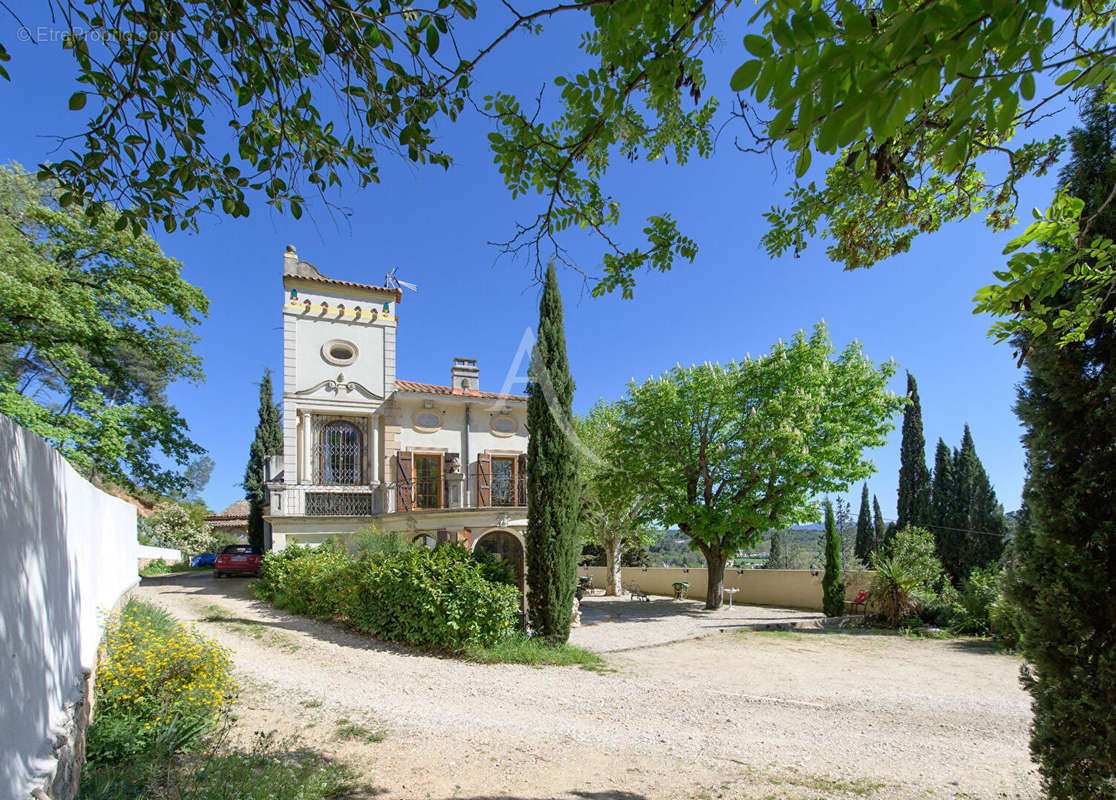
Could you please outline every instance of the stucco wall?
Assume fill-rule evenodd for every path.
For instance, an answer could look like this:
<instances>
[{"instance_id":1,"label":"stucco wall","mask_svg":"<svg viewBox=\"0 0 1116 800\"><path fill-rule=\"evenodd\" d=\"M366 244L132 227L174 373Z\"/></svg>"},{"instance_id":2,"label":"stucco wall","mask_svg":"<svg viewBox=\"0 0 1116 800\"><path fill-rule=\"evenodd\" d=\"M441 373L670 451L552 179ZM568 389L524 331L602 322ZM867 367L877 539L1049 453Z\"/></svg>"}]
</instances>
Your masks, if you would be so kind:
<instances>
[{"instance_id":1,"label":"stucco wall","mask_svg":"<svg viewBox=\"0 0 1116 800\"><path fill-rule=\"evenodd\" d=\"M74 706L84 698L84 673L93 669L105 611L114 608L122 594L137 583L136 508L101 491L82 478L61 456L44 442L0 414L0 658L0 800L25 800L33 787L47 788L59 763L53 745L56 736L73 736Z\"/></svg>"},{"instance_id":2,"label":"stucco wall","mask_svg":"<svg viewBox=\"0 0 1116 800\"><path fill-rule=\"evenodd\" d=\"M809 570L729 569L725 571L724 587L739 589L733 596L733 603L804 609L822 611L821 573L814 577ZM688 582L690 586L687 597L704 600L707 589L707 572L705 568L691 568L687 573L681 568L653 568L623 567L622 572L622 583L625 589L635 585L652 595L674 596L672 584L678 581ZM871 579L871 572L862 572L852 576L845 576L846 599L853 599L861 588L867 589ZM603 567L578 567L579 575L590 574L596 587L605 587L607 570Z\"/></svg>"},{"instance_id":3,"label":"stucco wall","mask_svg":"<svg viewBox=\"0 0 1116 800\"><path fill-rule=\"evenodd\" d=\"M183 561L183 556L180 550L170 548L156 547L144 545L139 545L137 551L138 561L138 565L141 569L156 560L160 559L164 561L168 564L175 564Z\"/></svg>"}]
</instances>

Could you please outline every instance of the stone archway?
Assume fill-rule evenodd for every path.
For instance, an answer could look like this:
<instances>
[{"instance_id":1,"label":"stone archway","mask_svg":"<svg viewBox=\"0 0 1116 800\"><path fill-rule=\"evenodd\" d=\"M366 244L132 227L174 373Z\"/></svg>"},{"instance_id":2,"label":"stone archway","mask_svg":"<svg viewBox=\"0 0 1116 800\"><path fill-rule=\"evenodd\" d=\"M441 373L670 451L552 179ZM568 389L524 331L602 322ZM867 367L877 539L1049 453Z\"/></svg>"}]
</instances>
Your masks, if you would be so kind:
<instances>
[{"instance_id":1,"label":"stone archway","mask_svg":"<svg viewBox=\"0 0 1116 800\"><path fill-rule=\"evenodd\" d=\"M525 552L523 544L517 535L507 530L495 529L486 532L476 539L473 550L482 549L494 556L498 560L507 561L511 564L515 572L517 586L522 595L525 591Z\"/></svg>"}]
</instances>

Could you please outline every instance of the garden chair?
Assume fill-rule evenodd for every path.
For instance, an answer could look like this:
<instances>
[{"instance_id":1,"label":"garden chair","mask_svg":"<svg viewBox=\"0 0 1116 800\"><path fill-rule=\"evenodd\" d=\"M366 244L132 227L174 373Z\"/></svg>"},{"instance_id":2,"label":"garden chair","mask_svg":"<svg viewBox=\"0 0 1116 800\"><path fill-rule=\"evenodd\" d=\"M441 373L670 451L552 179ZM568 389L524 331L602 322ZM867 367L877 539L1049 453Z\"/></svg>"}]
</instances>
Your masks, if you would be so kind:
<instances>
[{"instance_id":1,"label":"garden chair","mask_svg":"<svg viewBox=\"0 0 1116 800\"><path fill-rule=\"evenodd\" d=\"M845 605L852 607L853 613L857 613L859 607L860 613L864 613L870 597L870 592L867 590L860 590L854 599L845 601Z\"/></svg>"},{"instance_id":2,"label":"garden chair","mask_svg":"<svg viewBox=\"0 0 1116 800\"><path fill-rule=\"evenodd\" d=\"M641 600L646 602L650 602L650 598L647 592L641 589L638 584L630 584L627 590L631 596L632 600Z\"/></svg>"}]
</instances>

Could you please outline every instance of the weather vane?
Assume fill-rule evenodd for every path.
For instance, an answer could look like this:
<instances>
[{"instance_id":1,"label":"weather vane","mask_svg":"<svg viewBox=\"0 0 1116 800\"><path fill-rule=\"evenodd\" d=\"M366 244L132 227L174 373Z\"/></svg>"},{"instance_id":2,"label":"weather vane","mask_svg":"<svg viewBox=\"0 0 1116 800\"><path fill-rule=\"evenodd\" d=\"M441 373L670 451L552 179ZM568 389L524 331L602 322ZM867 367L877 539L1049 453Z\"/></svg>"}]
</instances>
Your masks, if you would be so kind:
<instances>
[{"instance_id":1,"label":"weather vane","mask_svg":"<svg viewBox=\"0 0 1116 800\"><path fill-rule=\"evenodd\" d=\"M393 268L385 275L384 284L386 287L399 289L403 288L417 292L418 288L416 284L398 279L396 275L397 268Z\"/></svg>"}]
</instances>

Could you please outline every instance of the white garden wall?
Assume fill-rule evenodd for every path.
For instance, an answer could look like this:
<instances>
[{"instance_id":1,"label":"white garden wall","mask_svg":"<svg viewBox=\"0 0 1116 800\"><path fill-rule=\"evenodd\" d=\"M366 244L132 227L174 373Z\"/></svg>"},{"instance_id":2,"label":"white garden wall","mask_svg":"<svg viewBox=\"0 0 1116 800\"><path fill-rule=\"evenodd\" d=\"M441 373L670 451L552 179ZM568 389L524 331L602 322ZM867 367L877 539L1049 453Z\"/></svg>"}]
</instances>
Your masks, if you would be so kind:
<instances>
[{"instance_id":1,"label":"white garden wall","mask_svg":"<svg viewBox=\"0 0 1116 800\"><path fill-rule=\"evenodd\" d=\"M74 777L73 762L81 759L83 727L79 718L88 714L85 699L88 673L94 666L105 614L137 580L136 510L131 504L102 492L83 478L47 443L0 414L0 676L0 800L26 800L33 788L44 788L54 797L65 796Z\"/></svg>"}]
</instances>

